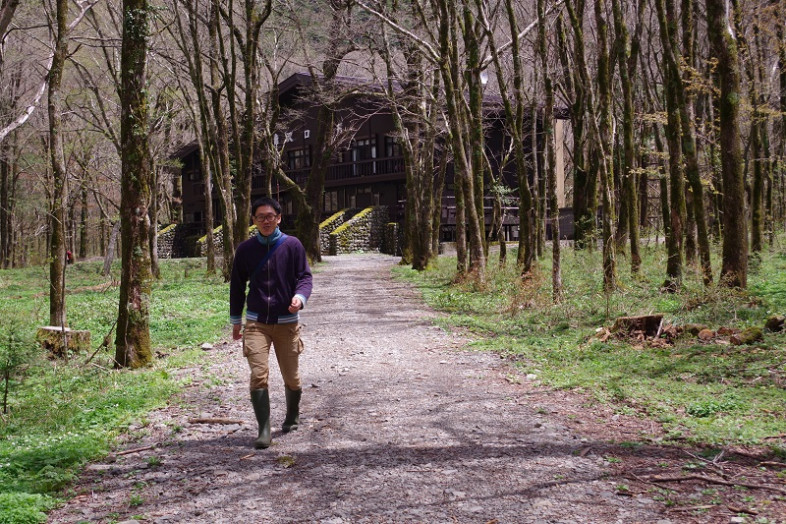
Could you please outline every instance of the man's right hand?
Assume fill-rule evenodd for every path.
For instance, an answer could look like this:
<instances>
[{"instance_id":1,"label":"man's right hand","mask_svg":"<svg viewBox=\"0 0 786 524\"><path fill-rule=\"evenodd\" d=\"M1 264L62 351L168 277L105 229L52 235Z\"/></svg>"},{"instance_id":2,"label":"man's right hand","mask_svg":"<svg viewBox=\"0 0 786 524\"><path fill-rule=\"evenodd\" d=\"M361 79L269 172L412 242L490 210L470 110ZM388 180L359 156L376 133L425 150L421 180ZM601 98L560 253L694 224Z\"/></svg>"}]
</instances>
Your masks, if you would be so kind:
<instances>
[{"instance_id":1,"label":"man's right hand","mask_svg":"<svg viewBox=\"0 0 786 524\"><path fill-rule=\"evenodd\" d=\"M234 340L238 340L242 339L242 325L240 324L233 324L232 335Z\"/></svg>"}]
</instances>

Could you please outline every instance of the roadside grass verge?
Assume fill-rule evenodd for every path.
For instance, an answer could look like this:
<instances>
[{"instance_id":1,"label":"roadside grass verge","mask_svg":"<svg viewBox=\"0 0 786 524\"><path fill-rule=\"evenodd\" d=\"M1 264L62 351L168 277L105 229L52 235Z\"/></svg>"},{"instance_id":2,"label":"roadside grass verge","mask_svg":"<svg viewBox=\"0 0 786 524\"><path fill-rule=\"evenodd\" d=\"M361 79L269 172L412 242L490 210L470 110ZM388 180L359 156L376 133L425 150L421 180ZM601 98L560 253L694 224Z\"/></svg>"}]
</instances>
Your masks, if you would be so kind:
<instances>
[{"instance_id":1,"label":"roadside grass verge","mask_svg":"<svg viewBox=\"0 0 786 524\"><path fill-rule=\"evenodd\" d=\"M57 504L57 498L86 463L107 455L116 439L150 410L163 405L185 384L183 380L175 379L172 370L197 363L202 352L197 347L204 342L216 342L227 326L226 303L229 289L219 276L205 276L204 259L161 260L162 278L155 283L152 297L150 325L152 344L157 358L150 368L132 371L113 371L114 332L108 349L100 351L88 365L86 354L72 355L69 361L50 361L34 343L35 328L48 323L48 277L46 268L38 267L0 271L0 301L3 305L3 319L0 325L0 348L11 330L25 346L30 356L15 370L9 382L8 411L0 419L0 524L15 522L45 522L45 511ZM85 262L67 266L67 323L72 328L90 330L92 350L97 349L114 324L117 314L119 268L113 268L114 280L99 276L100 262Z\"/></svg>"},{"instance_id":2,"label":"roadside grass verge","mask_svg":"<svg viewBox=\"0 0 786 524\"><path fill-rule=\"evenodd\" d=\"M734 291L715 286L705 288L696 269L687 268L683 288L677 293L664 293L659 290L665 278L665 254L663 248L644 248L642 273L632 278L626 258L618 260L619 289L610 295L603 293L601 253L562 249L563 300L555 305L551 299L551 260L543 260L529 278L521 280L515 267L516 250L509 254L507 266L499 269L495 255L490 256L485 284L455 281L456 256L441 256L429 270L420 273L400 266L395 273L416 283L429 305L446 313L442 325L467 329L478 337L472 348L513 357L520 369L550 387L580 391L622 413L650 418L662 424L666 441L705 445L750 444L768 446L786 455L786 333L765 333L763 341L748 345L734 346L719 338L705 343L693 336L681 336L670 346L612 338L602 342L596 335L597 328L610 327L616 317L661 313L667 322L677 325L704 324L710 329L762 326L769 315L786 313L786 255L774 252L763 254L750 269L748 290ZM653 435L641 435L644 440L665 440Z\"/></svg>"}]
</instances>

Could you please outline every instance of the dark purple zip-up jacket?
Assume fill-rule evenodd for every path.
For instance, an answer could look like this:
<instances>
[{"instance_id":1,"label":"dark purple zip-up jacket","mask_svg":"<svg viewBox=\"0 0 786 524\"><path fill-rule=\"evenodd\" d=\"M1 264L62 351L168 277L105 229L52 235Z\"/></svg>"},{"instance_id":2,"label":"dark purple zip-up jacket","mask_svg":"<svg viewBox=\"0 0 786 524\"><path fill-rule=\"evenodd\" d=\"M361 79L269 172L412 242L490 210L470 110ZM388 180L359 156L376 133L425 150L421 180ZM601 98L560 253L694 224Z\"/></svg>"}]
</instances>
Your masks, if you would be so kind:
<instances>
[{"instance_id":1,"label":"dark purple zip-up jacket","mask_svg":"<svg viewBox=\"0 0 786 524\"><path fill-rule=\"evenodd\" d=\"M263 267L258 270L250 283L249 279L270 248L260 240L261 236L257 235L239 244L235 254L230 285L230 320L233 325L242 323L243 309L246 305L246 319L269 324L298 322L299 313L292 314L288 311L292 298L298 295L304 307L312 291L312 276L304 248L298 239L288 235ZM245 293L248 283L248 294Z\"/></svg>"}]
</instances>

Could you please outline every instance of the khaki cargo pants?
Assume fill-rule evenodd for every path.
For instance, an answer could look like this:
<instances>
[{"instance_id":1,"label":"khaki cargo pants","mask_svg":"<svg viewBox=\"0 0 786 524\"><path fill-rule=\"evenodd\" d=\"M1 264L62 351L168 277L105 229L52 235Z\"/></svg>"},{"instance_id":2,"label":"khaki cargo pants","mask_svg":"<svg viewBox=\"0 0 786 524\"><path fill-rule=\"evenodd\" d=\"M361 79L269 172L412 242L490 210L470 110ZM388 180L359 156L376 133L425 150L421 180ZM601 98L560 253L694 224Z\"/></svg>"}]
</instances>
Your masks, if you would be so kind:
<instances>
[{"instance_id":1,"label":"khaki cargo pants","mask_svg":"<svg viewBox=\"0 0 786 524\"><path fill-rule=\"evenodd\" d=\"M301 381L299 373L299 356L304 348L300 335L300 324L296 322L283 324L268 324L252 321L247 321L244 331L243 344L243 354L247 358L251 372L250 383L250 390L267 389L269 376L269 355L272 344L285 385L291 390L301 390Z\"/></svg>"}]
</instances>

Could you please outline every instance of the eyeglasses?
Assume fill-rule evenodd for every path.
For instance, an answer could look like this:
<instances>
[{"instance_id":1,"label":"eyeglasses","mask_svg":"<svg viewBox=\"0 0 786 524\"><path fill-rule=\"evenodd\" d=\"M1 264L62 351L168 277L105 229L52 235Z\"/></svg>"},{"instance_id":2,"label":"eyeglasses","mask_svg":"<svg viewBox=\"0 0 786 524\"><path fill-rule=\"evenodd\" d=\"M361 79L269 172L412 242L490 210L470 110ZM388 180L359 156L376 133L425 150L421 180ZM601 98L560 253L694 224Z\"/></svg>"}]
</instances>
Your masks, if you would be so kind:
<instances>
[{"instance_id":1,"label":"eyeglasses","mask_svg":"<svg viewBox=\"0 0 786 524\"><path fill-rule=\"evenodd\" d=\"M261 222L272 222L276 220L276 218L280 215L276 214L266 214L262 215L255 215L254 218L255 219Z\"/></svg>"}]
</instances>

